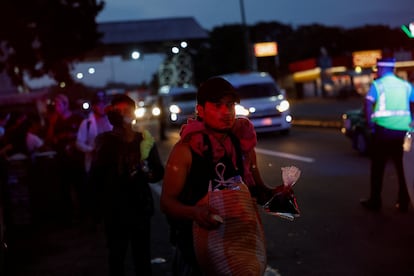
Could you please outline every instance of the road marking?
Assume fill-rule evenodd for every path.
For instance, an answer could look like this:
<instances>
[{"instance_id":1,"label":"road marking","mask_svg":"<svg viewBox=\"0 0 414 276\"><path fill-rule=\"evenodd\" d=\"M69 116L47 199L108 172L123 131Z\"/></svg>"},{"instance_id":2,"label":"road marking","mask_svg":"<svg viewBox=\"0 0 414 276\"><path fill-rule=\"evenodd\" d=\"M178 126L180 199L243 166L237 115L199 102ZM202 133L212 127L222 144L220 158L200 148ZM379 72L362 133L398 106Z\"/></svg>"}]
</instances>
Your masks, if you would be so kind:
<instances>
[{"instance_id":1,"label":"road marking","mask_svg":"<svg viewBox=\"0 0 414 276\"><path fill-rule=\"evenodd\" d=\"M271 156L281 157L289 159L301 161L309 163L311 163L315 162L315 159L310 157L296 155L282 152L274 151L258 148L256 148L256 152L259 153ZM175 132L171 132L169 135L171 134L171 136L178 139L180 137L179 133Z\"/></svg>"},{"instance_id":2,"label":"road marking","mask_svg":"<svg viewBox=\"0 0 414 276\"><path fill-rule=\"evenodd\" d=\"M296 160L305 162L312 163L316 160L313 158L302 156L286 153L282 152L274 151L258 148L256 148L256 152L259 153L271 156L283 157L284 158Z\"/></svg>"},{"instance_id":3,"label":"road marking","mask_svg":"<svg viewBox=\"0 0 414 276\"><path fill-rule=\"evenodd\" d=\"M301 161L311 163L315 162L315 159L313 158L302 156L286 153L282 152L274 151L258 148L256 148L256 152L262 154L279 157ZM159 196L160 196L162 189L162 181L161 181L157 183L150 184L150 186L155 193Z\"/></svg>"}]
</instances>

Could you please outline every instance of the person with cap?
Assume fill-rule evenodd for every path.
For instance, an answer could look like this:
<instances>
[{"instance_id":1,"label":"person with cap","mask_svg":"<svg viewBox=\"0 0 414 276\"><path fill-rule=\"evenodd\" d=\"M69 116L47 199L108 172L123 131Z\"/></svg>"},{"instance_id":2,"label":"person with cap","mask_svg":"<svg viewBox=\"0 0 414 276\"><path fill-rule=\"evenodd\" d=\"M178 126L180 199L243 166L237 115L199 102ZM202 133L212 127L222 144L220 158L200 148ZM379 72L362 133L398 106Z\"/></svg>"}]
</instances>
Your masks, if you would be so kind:
<instances>
[{"instance_id":1,"label":"person with cap","mask_svg":"<svg viewBox=\"0 0 414 276\"><path fill-rule=\"evenodd\" d=\"M409 196L407 190L403 168L403 145L405 134L410 129L410 125L412 121L414 106L414 93L412 85L408 82L396 76L394 72L395 68L395 59L391 58L384 58L377 61L377 72L378 78L373 81L365 98L364 109L367 123L372 133L372 143L370 177L370 194L369 198L360 200L363 207L371 211L379 211L382 206L381 194L382 190L385 167L388 160L392 160L395 166L398 178L398 195L395 207L400 212L407 212L409 205Z\"/></svg>"},{"instance_id":2,"label":"person with cap","mask_svg":"<svg viewBox=\"0 0 414 276\"><path fill-rule=\"evenodd\" d=\"M85 218L88 220L92 219L93 225L91 226L95 227L99 220L96 213L94 206L96 206L96 201L95 194L96 187L92 187L93 183L89 181L89 176L92 160L93 153L95 149L95 139L98 134L112 130L112 126L108 119L105 110L107 104L104 92L100 91L95 94L91 102L91 111L88 117L83 120L80 125L77 134L76 146L79 150L84 153L84 166L85 180L82 188L83 192L82 193L81 204L85 210Z\"/></svg>"},{"instance_id":3,"label":"person with cap","mask_svg":"<svg viewBox=\"0 0 414 276\"><path fill-rule=\"evenodd\" d=\"M271 197L273 190L264 184L257 166L255 149L256 141L256 134L250 121L245 118L236 118L235 105L239 102L239 98L234 87L222 77L213 77L201 84L197 93L196 118L190 119L181 127L180 140L174 145L167 162L160 202L161 209L164 213L170 226L170 241L176 247L173 267L174 275L204 275L195 254L194 248L192 226L194 222L201 227L207 229L217 229L222 222L217 216L217 210L206 204L197 204L208 193L210 181L218 177L214 168L220 163L224 164L225 169L222 176L226 179L235 179L239 174L247 186L252 197L256 198L258 204L263 204Z\"/></svg>"},{"instance_id":4,"label":"person with cap","mask_svg":"<svg viewBox=\"0 0 414 276\"><path fill-rule=\"evenodd\" d=\"M152 193L148 183L157 183L162 179L164 172L164 166L159 156L155 140L147 130L140 132L135 131L132 124L135 118L135 101L124 94L116 94L112 100L106 111L110 122L113 126L112 130L98 135L95 140L95 149L91 169L91 181L94 181L99 193L104 229L108 250L109 275L114 276L125 276L125 261L129 245L131 246L132 260L136 275L152 275L151 260L151 218L154 212Z\"/></svg>"}]
</instances>

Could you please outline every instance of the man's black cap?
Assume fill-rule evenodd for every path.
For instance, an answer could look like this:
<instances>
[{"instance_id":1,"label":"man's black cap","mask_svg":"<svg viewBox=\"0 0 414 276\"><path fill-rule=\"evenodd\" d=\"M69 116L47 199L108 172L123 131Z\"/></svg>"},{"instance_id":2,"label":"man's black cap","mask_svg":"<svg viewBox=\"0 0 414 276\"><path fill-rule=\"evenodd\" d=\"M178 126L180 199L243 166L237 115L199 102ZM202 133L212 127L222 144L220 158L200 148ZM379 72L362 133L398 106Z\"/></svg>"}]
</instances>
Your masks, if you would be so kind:
<instances>
[{"instance_id":1,"label":"man's black cap","mask_svg":"<svg viewBox=\"0 0 414 276\"><path fill-rule=\"evenodd\" d=\"M228 81L221 77L212 77L200 85L197 94L197 104L203 105L207 102L218 102L227 95L233 97L235 102L239 103L240 99L235 89Z\"/></svg>"}]
</instances>

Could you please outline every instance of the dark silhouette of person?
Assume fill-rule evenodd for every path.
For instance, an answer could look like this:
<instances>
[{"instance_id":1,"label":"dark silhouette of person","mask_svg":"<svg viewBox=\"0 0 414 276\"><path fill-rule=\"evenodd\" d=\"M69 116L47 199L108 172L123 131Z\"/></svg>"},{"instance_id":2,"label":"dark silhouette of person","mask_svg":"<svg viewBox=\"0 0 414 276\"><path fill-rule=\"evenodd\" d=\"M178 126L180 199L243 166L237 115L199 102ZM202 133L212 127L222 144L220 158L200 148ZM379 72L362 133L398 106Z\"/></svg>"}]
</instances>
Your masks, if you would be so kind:
<instances>
[{"instance_id":1,"label":"dark silhouette of person","mask_svg":"<svg viewBox=\"0 0 414 276\"><path fill-rule=\"evenodd\" d=\"M154 139L148 131L136 132L133 128L132 123L134 119L135 102L129 97L123 94L119 94L114 97L108 109L108 118L113 126L113 130L98 135L95 140L96 149L92 163L91 172L91 180L98 189L109 256L108 257L110 276L120 276L125 275L125 261L128 245L131 245L132 255L136 275L152 275L150 246L151 220L154 210L152 193L148 183L154 183L162 179L164 172L164 167L161 161Z\"/></svg>"},{"instance_id":2,"label":"dark silhouette of person","mask_svg":"<svg viewBox=\"0 0 414 276\"><path fill-rule=\"evenodd\" d=\"M47 131L46 141L56 152L56 157L57 175L60 183L61 203L61 219L66 223L76 223L80 221L82 217L82 212L80 204L80 199L82 191L81 186L84 178L83 159L83 154L77 148L76 144L77 132L81 123L84 118L82 115L71 110L69 99L65 94L59 94L54 97L54 111L49 117L49 123Z\"/></svg>"}]
</instances>

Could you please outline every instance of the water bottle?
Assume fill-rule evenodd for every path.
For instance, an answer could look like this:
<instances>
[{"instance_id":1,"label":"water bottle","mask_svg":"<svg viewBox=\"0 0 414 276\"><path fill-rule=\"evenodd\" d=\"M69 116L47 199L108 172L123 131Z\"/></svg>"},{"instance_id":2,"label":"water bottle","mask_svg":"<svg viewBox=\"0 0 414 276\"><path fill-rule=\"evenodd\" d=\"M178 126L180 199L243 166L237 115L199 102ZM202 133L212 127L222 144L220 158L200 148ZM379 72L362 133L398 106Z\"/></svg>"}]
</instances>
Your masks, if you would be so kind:
<instances>
[{"instance_id":1,"label":"water bottle","mask_svg":"<svg viewBox=\"0 0 414 276\"><path fill-rule=\"evenodd\" d=\"M410 152L411 148L412 140L412 135L410 131L407 131L405 136L403 146L403 150L406 152Z\"/></svg>"}]
</instances>

